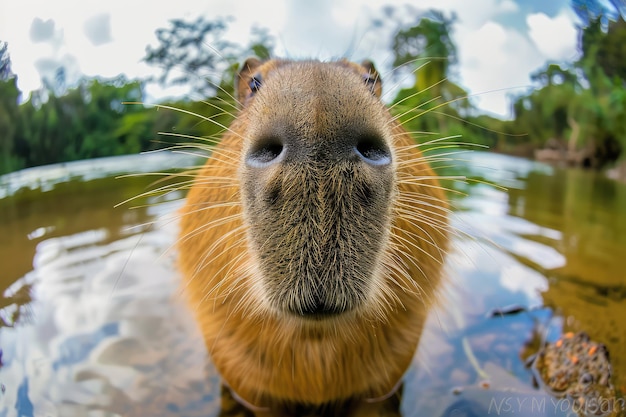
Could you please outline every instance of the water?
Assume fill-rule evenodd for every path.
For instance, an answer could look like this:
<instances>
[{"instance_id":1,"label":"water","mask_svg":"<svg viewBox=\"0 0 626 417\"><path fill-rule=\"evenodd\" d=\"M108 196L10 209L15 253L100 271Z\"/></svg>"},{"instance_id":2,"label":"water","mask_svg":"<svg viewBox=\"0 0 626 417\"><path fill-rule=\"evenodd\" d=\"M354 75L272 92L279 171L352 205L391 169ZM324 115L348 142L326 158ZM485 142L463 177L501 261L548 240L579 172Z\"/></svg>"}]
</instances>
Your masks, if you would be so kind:
<instances>
[{"instance_id":1,"label":"water","mask_svg":"<svg viewBox=\"0 0 626 417\"><path fill-rule=\"evenodd\" d=\"M161 170L194 164L188 157L170 154L155 154L90 161L31 170L0 179L0 348L2 352L0 416L216 416L219 411L219 378L209 362L201 337L180 295L173 247L177 229L175 213L185 195L181 193L143 197L115 209L115 204L154 188L155 177L115 177L118 173ZM609 348L614 368L614 384L626 386L626 345L624 260L626 256L626 186L589 172L559 169L517 158L478 152L465 155L450 172L472 176L476 181L449 185L462 194L451 194L458 234L447 267L450 279L445 288L443 306L429 318L418 355L406 376L402 409L404 416L567 415L572 410L532 386L532 376L523 362L540 340L555 340L565 331L585 331ZM490 311L512 305L527 308L520 314L488 317Z\"/></svg>"}]
</instances>

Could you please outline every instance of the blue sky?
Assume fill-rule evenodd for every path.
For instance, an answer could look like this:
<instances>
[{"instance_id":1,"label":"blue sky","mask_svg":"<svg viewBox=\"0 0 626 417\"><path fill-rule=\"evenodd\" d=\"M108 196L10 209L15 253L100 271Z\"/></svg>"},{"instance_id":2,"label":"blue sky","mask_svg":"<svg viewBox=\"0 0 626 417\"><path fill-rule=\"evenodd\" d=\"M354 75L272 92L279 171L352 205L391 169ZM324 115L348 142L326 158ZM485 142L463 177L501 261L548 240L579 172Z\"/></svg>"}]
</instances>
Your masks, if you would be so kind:
<instances>
[{"instance_id":1,"label":"blue sky","mask_svg":"<svg viewBox=\"0 0 626 417\"><path fill-rule=\"evenodd\" d=\"M331 59L344 55L354 43L357 47L350 54L353 59L372 58L382 69L389 60L388 39L367 31L369 19L379 15L383 4L402 6L408 2L397 0L324 0L303 2L294 0L252 1L181 0L160 2L140 0L81 1L65 0L0 0L0 40L8 41L13 70L18 76L18 86L26 93L40 87L41 76L51 76L59 65L65 65L70 82L83 75L111 77L123 73L130 77L144 77L158 71L141 62L147 44L156 44L155 29L166 26L169 19L182 18L234 16L227 38L245 45L253 24L268 28L277 40L276 53L281 56ZM577 57L577 19L567 0L412 0L409 5L418 10L436 8L447 14L454 12L458 18L453 35L458 50L459 65L453 78L475 96L473 100L482 110L505 117L510 114L508 96L530 86L529 74L549 62L571 61ZM151 99L184 92L179 89L164 90L153 84L147 89Z\"/></svg>"}]
</instances>

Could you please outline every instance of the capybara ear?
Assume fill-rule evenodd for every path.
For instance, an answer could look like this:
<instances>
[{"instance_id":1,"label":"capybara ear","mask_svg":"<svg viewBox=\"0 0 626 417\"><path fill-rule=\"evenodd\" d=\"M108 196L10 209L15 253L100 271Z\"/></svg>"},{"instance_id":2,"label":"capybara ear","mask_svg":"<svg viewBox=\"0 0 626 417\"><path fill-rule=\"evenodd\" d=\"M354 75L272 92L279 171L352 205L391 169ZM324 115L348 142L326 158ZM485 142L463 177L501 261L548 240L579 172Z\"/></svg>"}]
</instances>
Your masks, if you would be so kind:
<instances>
[{"instance_id":1,"label":"capybara ear","mask_svg":"<svg viewBox=\"0 0 626 417\"><path fill-rule=\"evenodd\" d=\"M237 76L235 85L237 98L240 107L244 107L247 98L251 96L253 92L250 84L258 67L262 64L262 61L255 57L250 57L244 62Z\"/></svg>"},{"instance_id":2,"label":"capybara ear","mask_svg":"<svg viewBox=\"0 0 626 417\"><path fill-rule=\"evenodd\" d=\"M370 88L375 96L380 98L382 91L382 81L379 74L371 60L366 59L362 61L360 65L367 71L364 75L364 79L367 84Z\"/></svg>"}]
</instances>

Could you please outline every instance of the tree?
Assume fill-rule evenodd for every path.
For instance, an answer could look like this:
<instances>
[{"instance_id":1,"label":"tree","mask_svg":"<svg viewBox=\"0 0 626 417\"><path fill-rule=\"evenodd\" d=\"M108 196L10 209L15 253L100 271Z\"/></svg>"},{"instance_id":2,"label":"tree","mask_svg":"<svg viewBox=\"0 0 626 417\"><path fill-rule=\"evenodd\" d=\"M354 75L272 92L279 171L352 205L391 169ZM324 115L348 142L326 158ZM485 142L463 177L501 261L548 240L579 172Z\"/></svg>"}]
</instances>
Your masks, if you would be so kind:
<instances>
[{"instance_id":1,"label":"tree","mask_svg":"<svg viewBox=\"0 0 626 417\"><path fill-rule=\"evenodd\" d=\"M457 62L456 47L451 37L452 28L456 19L454 15L448 18L438 11L431 11L419 15L417 24L406 28L401 24L392 41L393 67L402 67L415 73L415 80L413 88L401 91L396 99L402 105L398 108L407 114L411 129L419 131L437 132L441 134L452 132L445 126L451 119L447 118L442 109L429 114L425 117L416 116L447 103L445 111L454 118L465 117L471 113L472 107L463 88L448 79L449 73ZM385 12L390 16L395 12L389 7Z\"/></svg>"},{"instance_id":2,"label":"tree","mask_svg":"<svg viewBox=\"0 0 626 417\"><path fill-rule=\"evenodd\" d=\"M6 42L0 41L0 81L5 81L9 79L14 77L14 74L12 73L10 56L8 52L8 43Z\"/></svg>"},{"instance_id":3,"label":"tree","mask_svg":"<svg viewBox=\"0 0 626 417\"><path fill-rule=\"evenodd\" d=\"M574 0L573 5L578 15L585 24L580 27L579 46L580 58L568 67L551 63L530 76L537 85L537 89L526 95L519 97L514 104L515 116L514 124L527 133L532 143L537 147L544 147L548 139L555 138L561 147L568 150L569 156L578 158L581 164L601 169L605 164L615 161L626 147L626 129L623 122L626 118L626 50L624 46L626 39L626 27L619 13L596 1Z\"/></svg>"},{"instance_id":4,"label":"tree","mask_svg":"<svg viewBox=\"0 0 626 417\"><path fill-rule=\"evenodd\" d=\"M624 19L625 7L619 2L613 1L613 9L607 4L592 0L585 1L577 0L573 3L578 6L577 13L587 25L581 27L579 46L581 55L576 64L581 70L589 86L590 95L584 103L585 116L593 122L588 128L587 140L593 148L599 167L620 157L624 158L624 149L626 149L626 130L623 122L626 118L626 106L624 100L626 96L626 23ZM584 7L580 7L581 2Z\"/></svg>"},{"instance_id":5,"label":"tree","mask_svg":"<svg viewBox=\"0 0 626 417\"><path fill-rule=\"evenodd\" d=\"M609 21L605 36L600 37L593 51L587 51L588 56L592 52L596 62L602 69L605 74L610 78L616 77L620 78L622 82L626 82L626 21L621 17L614 21Z\"/></svg>"},{"instance_id":6,"label":"tree","mask_svg":"<svg viewBox=\"0 0 626 417\"><path fill-rule=\"evenodd\" d=\"M274 45L274 41L273 37L269 34L269 30L265 28L254 26L251 31L251 41L248 50L255 56L262 60L270 59L273 54Z\"/></svg>"},{"instance_id":7,"label":"tree","mask_svg":"<svg viewBox=\"0 0 626 417\"><path fill-rule=\"evenodd\" d=\"M588 27L593 20L602 20L602 25L606 26L608 20L614 20L621 15L623 19L626 12L626 6L622 0L610 0L610 5L600 0L571 0L572 8L582 22L582 27Z\"/></svg>"},{"instance_id":8,"label":"tree","mask_svg":"<svg viewBox=\"0 0 626 417\"><path fill-rule=\"evenodd\" d=\"M560 141L564 141L566 129L569 127L570 122L574 120L571 116L575 109L580 107L578 101L582 88L575 73L556 64L548 64L547 66L533 73L530 77L532 81L540 84L543 87L532 96L531 105L540 109L537 115L541 120L541 126L543 126L543 137L539 140L543 141L549 138L554 138Z\"/></svg>"},{"instance_id":9,"label":"tree","mask_svg":"<svg viewBox=\"0 0 626 417\"><path fill-rule=\"evenodd\" d=\"M427 62L427 65L420 69L415 81L415 87L419 92L432 88L434 95L439 96L445 89L445 82L437 84L447 78L450 67L457 63L456 47L451 38L451 30L456 19L454 15L448 19L439 11L431 11L430 13L420 18L418 24L409 28L399 30L393 39L392 48L394 56L393 66L397 67L409 64L413 69Z\"/></svg>"},{"instance_id":10,"label":"tree","mask_svg":"<svg viewBox=\"0 0 626 417\"><path fill-rule=\"evenodd\" d=\"M218 18L214 20L207 20L202 16L193 21L186 21L179 19L171 20L168 28L157 29L156 34L159 43L157 47L147 46L144 61L162 68L162 73L156 80L162 85L185 85L202 99L217 94L232 94L234 79L239 63L249 55L255 55L262 59L271 58L275 42L267 29L256 26L252 28L250 44L245 47L222 39L228 27L228 19Z\"/></svg>"},{"instance_id":11,"label":"tree","mask_svg":"<svg viewBox=\"0 0 626 417\"><path fill-rule=\"evenodd\" d=\"M67 88L64 69L60 68L54 79L44 83L44 88L32 93L25 103L19 104L20 93L17 88L16 77L12 74L7 44L0 42L0 174L25 167L97 157L140 152L186 141L175 135L158 137L158 132L178 131L185 136L195 136L205 144L207 138L215 138L232 119L235 105L232 91L239 63L251 53L265 60L271 56L274 43L267 29L256 27L252 29L250 44L246 47L220 40L228 24L226 19L207 20L200 18L194 21L173 20L168 28L157 31L160 46L147 48L146 62L162 66L163 71L159 79L163 84L186 84L202 95L202 101L181 100L170 105L182 111L157 110L138 105L124 105L123 102L141 102L143 98L143 82L126 80L122 77L111 79L83 79L75 87ZM182 69L182 75L177 75L176 69ZM209 121L189 113L202 115Z\"/></svg>"},{"instance_id":12,"label":"tree","mask_svg":"<svg viewBox=\"0 0 626 417\"><path fill-rule=\"evenodd\" d=\"M220 18L210 21L201 16L191 22L180 19L171 19L169 28L162 28L155 31L159 43L157 47L147 46L144 61L162 68L162 75L156 80L163 85L188 85L192 92L199 94L203 99L215 93L220 82L221 75L236 59L237 46L221 39L227 28L227 20Z\"/></svg>"},{"instance_id":13,"label":"tree","mask_svg":"<svg viewBox=\"0 0 626 417\"><path fill-rule=\"evenodd\" d=\"M573 0L573 7L583 24L580 28L579 47L581 57L577 64L581 66L589 78L598 77L597 71L601 70L603 74L611 78L616 77L620 78L622 82L626 82L626 24L625 20L626 6L619 0L612 0L613 9L608 4L594 0ZM589 79L590 83L595 80Z\"/></svg>"},{"instance_id":14,"label":"tree","mask_svg":"<svg viewBox=\"0 0 626 417\"><path fill-rule=\"evenodd\" d=\"M125 106L124 101L142 101L142 84L137 81L130 82L123 77L113 79L106 80L96 79L82 80L79 85L58 96L52 91L38 91L33 93L28 101L19 106L17 113L11 116L11 125L14 131L12 142L13 148L8 151L3 148L2 154L12 154L25 167L97 157L134 153L146 149L150 136L146 135L144 142L138 141L136 137L130 137L119 128L126 115L149 111L140 106ZM153 124L143 127L148 130L153 128ZM152 119L139 119L146 122ZM46 98L40 99L43 94Z\"/></svg>"},{"instance_id":15,"label":"tree","mask_svg":"<svg viewBox=\"0 0 626 417\"><path fill-rule=\"evenodd\" d=\"M24 162L14 154L14 148L16 133L16 121L19 116L19 102L21 93L17 87L17 79L11 70L11 62L8 50L8 44L5 42L0 42L0 174L12 171L23 167Z\"/></svg>"}]
</instances>

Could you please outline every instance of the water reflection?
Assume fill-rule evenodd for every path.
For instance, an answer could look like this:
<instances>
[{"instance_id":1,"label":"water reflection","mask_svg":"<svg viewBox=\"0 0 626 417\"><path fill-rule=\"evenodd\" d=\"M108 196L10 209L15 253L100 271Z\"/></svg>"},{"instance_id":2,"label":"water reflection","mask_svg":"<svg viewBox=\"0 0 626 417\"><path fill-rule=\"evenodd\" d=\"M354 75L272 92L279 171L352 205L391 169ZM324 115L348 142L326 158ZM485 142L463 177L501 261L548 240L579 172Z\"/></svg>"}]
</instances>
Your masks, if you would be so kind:
<instances>
[{"instance_id":1,"label":"water reflection","mask_svg":"<svg viewBox=\"0 0 626 417\"><path fill-rule=\"evenodd\" d=\"M609 349L616 374L616 382L626 393L626 322L621 318L626 317L626 276L624 272L626 247L626 186L598 175L578 170L560 170L552 177L542 178L537 175L529 175L527 182L534 192L526 196L526 218L538 224L552 225L562 231L563 237L554 245L567 260L562 267L546 272L546 276L550 279L550 286L544 295L545 303L566 317L566 330L587 332L593 339L602 341ZM552 196L551 204L547 205L548 196Z\"/></svg>"},{"instance_id":2,"label":"water reflection","mask_svg":"<svg viewBox=\"0 0 626 417\"><path fill-rule=\"evenodd\" d=\"M192 318L180 296L172 246L176 233L174 214L184 195L175 193L139 200L137 209L113 208L114 204L150 189L151 178L112 179L110 170L136 169L136 160L127 167L110 159L103 179L44 182L46 190L20 190L14 177L10 197L0 198L0 251L2 255L0 313L5 327L0 329L0 346L2 352L0 416L217 416L220 405L219 379L207 359L206 352ZM401 408L404 416L566 415L571 410L554 408L553 398L533 388L531 374L524 364L525 358L544 340L555 340L565 329L586 330L593 338L608 345L613 357L617 385L624 385L624 292L623 257L626 253L626 227L623 212L626 202L626 186L584 172L558 169L503 155L472 153L456 169L481 181L452 186L468 195L454 197L454 225L458 232L447 266L451 280L443 292L441 308L429 318L420 351L406 378ZM486 313L510 305L526 308L520 314L490 317ZM64 166L68 178L73 176L71 166ZM177 165L170 159L164 160L167 167ZM501 184L507 191L484 184Z\"/></svg>"},{"instance_id":3,"label":"water reflection","mask_svg":"<svg viewBox=\"0 0 626 417\"><path fill-rule=\"evenodd\" d=\"M209 415L218 382L208 379L201 364L206 363L206 356L192 319L178 296L178 281L173 266L172 254L163 256L175 233L165 225L157 231L150 231L105 243L109 235L101 229L45 240L38 245L33 270L28 277L36 283L31 314L34 320L2 333L5 363L1 374L7 390L4 395L5 404L18 404L18 415L30 415L22 408L31 403L35 410L56 416L86 416L97 410L106 411L103 415L138 416L154 415L173 416L184 410L187 415ZM20 387L10 386L21 381Z\"/></svg>"},{"instance_id":4,"label":"water reflection","mask_svg":"<svg viewBox=\"0 0 626 417\"><path fill-rule=\"evenodd\" d=\"M5 391L1 396L0 414L10 416L85 416L89 415L126 416L203 416L216 414L215 399L219 393L215 373L205 369L206 354L192 318L180 298L172 251L168 251L176 233L176 223L161 215L175 212L183 196L170 193L166 198L149 198L136 202L143 207L133 210L112 208L115 203L145 191L153 179L129 178L118 180L109 177L88 182L78 181L56 184L45 192L23 191L1 202L2 215L0 224L3 247L3 281L9 283L9 290L4 292L3 303L14 306L2 309L3 317L11 316L11 327L0 331L3 364L0 376ZM17 297L27 293L35 301L27 305ZM24 311L28 317L20 319L10 311ZM159 222L153 226L144 224L154 219ZM23 270L28 271L15 281Z\"/></svg>"}]
</instances>

